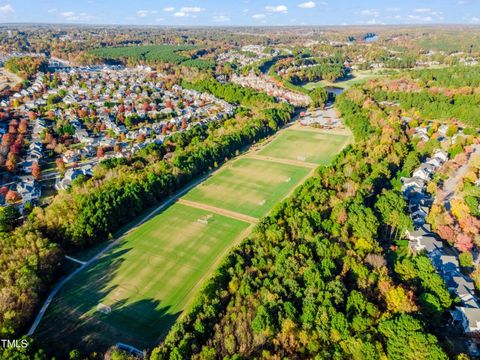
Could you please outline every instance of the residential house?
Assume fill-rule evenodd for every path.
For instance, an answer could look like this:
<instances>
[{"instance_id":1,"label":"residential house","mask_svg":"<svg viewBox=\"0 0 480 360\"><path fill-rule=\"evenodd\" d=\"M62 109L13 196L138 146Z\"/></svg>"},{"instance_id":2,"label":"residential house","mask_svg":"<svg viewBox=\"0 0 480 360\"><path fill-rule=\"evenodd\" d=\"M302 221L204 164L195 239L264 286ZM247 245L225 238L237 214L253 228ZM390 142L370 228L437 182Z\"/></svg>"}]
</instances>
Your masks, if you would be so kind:
<instances>
[{"instance_id":1,"label":"residential house","mask_svg":"<svg viewBox=\"0 0 480 360\"><path fill-rule=\"evenodd\" d=\"M478 334L480 331L480 308L471 308L461 306L463 307L456 307L451 313L454 321L460 324L466 334Z\"/></svg>"}]
</instances>

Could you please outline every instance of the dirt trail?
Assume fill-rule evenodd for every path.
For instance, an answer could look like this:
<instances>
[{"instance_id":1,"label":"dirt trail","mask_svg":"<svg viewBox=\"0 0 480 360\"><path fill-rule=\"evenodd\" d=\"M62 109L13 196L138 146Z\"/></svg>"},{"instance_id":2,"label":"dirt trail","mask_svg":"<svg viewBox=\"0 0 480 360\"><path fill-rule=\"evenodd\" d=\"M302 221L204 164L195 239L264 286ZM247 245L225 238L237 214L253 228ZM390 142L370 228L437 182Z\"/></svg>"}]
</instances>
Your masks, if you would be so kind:
<instances>
[{"instance_id":1,"label":"dirt trail","mask_svg":"<svg viewBox=\"0 0 480 360\"><path fill-rule=\"evenodd\" d=\"M254 159L273 162L290 165L298 166L307 168L312 169L319 167L319 165L318 164L310 163L305 161L289 159L278 158L269 156L260 155L258 154L251 153L247 155L246 156L246 157Z\"/></svg>"},{"instance_id":2,"label":"dirt trail","mask_svg":"<svg viewBox=\"0 0 480 360\"><path fill-rule=\"evenodd\" d=\"M199 203L181 198L177 200L177 203L208 211L224 216L254 224L258 222L258 219L247 215L232 211L205 204Z\"/></svg>"}]
</instances>

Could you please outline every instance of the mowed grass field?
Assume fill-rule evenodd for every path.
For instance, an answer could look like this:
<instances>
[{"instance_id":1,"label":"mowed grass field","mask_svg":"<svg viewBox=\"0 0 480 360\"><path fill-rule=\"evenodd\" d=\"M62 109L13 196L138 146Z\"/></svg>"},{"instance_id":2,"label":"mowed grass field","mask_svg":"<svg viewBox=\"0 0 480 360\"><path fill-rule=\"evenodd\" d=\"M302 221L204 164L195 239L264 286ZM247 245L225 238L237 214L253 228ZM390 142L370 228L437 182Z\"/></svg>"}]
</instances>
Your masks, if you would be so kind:
<instances>
[{"instance_id":1,"label":"mowed grass field","mask_svg":"<svg viewBox=\"0 0 480 360\"><path fill-rule=\"evenodd\" d=\"M305 161L306 162L324 165L330 163L341 148L351 140L351 137L347 135L340 135L310 130L297 130L287 129L281 133L267 146L260 151L258 155L268 156L285 159Z\"/></svg>"},{"instance_id":2,"label":"mowed grass field","mask_svg":"<svg viewBox=\"0 0 480 360\"><path fill-rule=\"evenodd\" d=\"M136 229L97 262L72 280L53 301L36 334L37 339L50 341L55 348L69 344L72 349L82 342L82 348L88 349L94 343L96 348L104 348L119 341L129 343L142 349L154 345L156 340L173 324L179 314L183 310L190 293L214 264L217 258L237 240L245 235L245 231L251 224L177 203L167 209ZM99 303L110 306L112 310L110 314L103 314L96 309Z\"/></svg>"},{"instance_id":3,"label":"mowed grass field","mask_svg":"<svg viewBox=\"0 0 480 360\"><path fill-rule=\"evenodd\" d=\"M267 214L269 210L284 197L310 172L308 168L256 159L240 158L225 166L204 182L193 189L183 197L188 200L232 211L258 218Z\"/></svg>"},{"instance_id":4,"label":"mowed grass field","mask_svg":"<svg viewBox=\"0 0 480 360\"><path fill-rule=\"evenodd\" d=\"M304 84L303 87L308 90L312 90L318 87L332 86L347 89L353 85L362 83L371 79L382 77L383 75L374 70L358 70L353 72L351 79L345 80L335 81L335 82L324 80Z\"/></svg>"},{"instance_id":5,"label":"mowed grass field","mask_svg":"<svg viewBox=\"0 0 480 360\"><path fill-rule=\"evenodd\" d=\"M305 162L320 164L327 163L348 142L348 136L328 134L315 130L299 130L285 129L261 149L242 156L227 163L169 207L129 233L116 245L96 262L73 278L54 299L39 327L34 335L43 347L56 350L60 359L70 348L78 348L86 352L105 349L118 342L127 343L141 349L150 348L157 344L187 307L205 280L218 264L224 254L235 244L247 236L253 227L251 219L255 220L265 215L307 177L313 170L311 165L303 164L297 160L297 156L305 156ZM99 304L111 307L111 313L101 313L97 308Z\"/></svg>"}]
</instances>

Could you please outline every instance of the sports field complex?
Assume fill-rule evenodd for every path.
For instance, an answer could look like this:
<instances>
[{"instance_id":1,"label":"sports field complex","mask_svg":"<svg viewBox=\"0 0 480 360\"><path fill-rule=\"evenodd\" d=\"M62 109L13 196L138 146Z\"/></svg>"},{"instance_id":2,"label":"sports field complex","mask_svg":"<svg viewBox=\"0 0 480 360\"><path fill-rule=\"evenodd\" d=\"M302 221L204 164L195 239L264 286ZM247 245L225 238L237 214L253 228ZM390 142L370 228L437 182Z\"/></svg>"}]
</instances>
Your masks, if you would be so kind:
<instances>
[{"instance_id":1,"label":"sports field complex","mask_svg":"<svg viewBox=\"0 0 480 360\"><path fill-rule=\"evenodd\" d=\"M321 164L327 164L351 139L351 135L324 132L320 130L304 129L295 126L281 130L265 144L228 162L165 209L126 235L97 261L71 279L55 297L35 333L35 337L47 346L88 349L102 349L119 342L130 344L140 349L149 348L157 344L168 331L178 317L188 306L201 286L229 250L247 236L261 217L266 215L279 202L285 198Z\"/></svg>"}]
</instances>

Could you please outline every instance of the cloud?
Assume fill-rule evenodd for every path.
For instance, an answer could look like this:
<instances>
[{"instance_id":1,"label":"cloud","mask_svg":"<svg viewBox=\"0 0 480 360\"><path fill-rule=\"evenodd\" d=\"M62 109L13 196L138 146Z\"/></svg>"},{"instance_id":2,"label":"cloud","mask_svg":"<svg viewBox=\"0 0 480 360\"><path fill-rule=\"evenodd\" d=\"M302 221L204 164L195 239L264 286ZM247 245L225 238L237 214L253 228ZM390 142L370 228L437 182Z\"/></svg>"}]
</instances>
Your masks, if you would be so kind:
<instances>
[{"instance_id":1,"label":"cloud","mask_svg":"<svg viewBox=\"0 0 480 360\"><path fill-rule=\"evenodd\" d=\"M137 12L137 16L141 17L145 17L151 15L157 14L159 12L156 10L140 10L138 11Z\"/></svg>"},{"instance_id":2,"label":"cloud","mask_svg":"<svg viewBox=\"0 0 480 360\"><path fill-rule=\"evenodd\" d=\"M227 16L223 15L219 15L217 16L213 16L212 19L213 22L229 22L231 19Z\"/></svg>"},{"instance_id":3,"label":"cloud","mask_svg":"<svg viewBox=\"0 0 480 360\"><path fill-rule=\"evenodd\" d=\"M301 3L297 6L300 8L306 9L310 9L315 8L316 5L314 1L309 1L307 2Z\"/></svg>"},{"instance_id":4,"label":"cloud","mask_svg":"<svg viewBox=\"0 0 480 360\"><path fill-rule=\"evenodd\" d=\"M266 16L263 14L255 14L251 16L253 17L251 18L256 19L264 19Z\"/></svg>"},{"instance_id":5,"label":"cloud","mask_svg":"<svg viewBox=\"0 0 480 360\"><path fill-rule=\"evenodd\" d=\"M278 5L276 6L266 6L265 9L269 12L282 13L286 13L288 12L288 8L284 5Z\"/></svg>"},{"instance_id":6,"label":"cloud","mask_svg":"<svg viewBox=\"0 0 480 360\"><path fill-rule=\"evenodd\" d=\"M431 9L429 8L417 8L413 10L414 12L419 13L427 13L431 12Z\"/></svg>"},{"instance_id":7,"label":"cloud","mask_svg":"<svg viewBox=\"0 0 480 360\"><path fill-rule=\"evenodd\" d=\"M199 13L205 10L204 8L196 7L182 7L181 9L173 14L174 17L190 17L195 18L197 17L196 13Z\"/></svg>"},{"instance_id":8,"label":"cloud","mask_svg":"<svg viewBox=\"0 0 480 360\"><path fill-rule=\"evenodd\" d=\"M180 12L189 13L198 13L204 11L204 9L199 7L182 7L180 10Z\"/></svg>"},{"instance_id":9,"label":"cloud","mask_svg":"<svg viewBox=\"0 0 480 360\"><path fill-rule=\"evenodd\" d=\"M402 19L402 16L398 14L394 15L388 16L386 16L386 19L394 19L398 20Z\"/></svg>"},{"instance_id":10,"label":"cloud","mask_svg":"<svg viewBox=\"0 0 480 360\"><path fill-rule=\"evenodd\" d=\"M471 17L469 20L468 18L468 22L472 24L476 24L480 23L480 18L475 16Z\"/></svg>"},{"instance_id":11,"label":"cloud","mask_svg":"<svg viewBox=\"0 0 480 360\"><path fill-rule=\"evenodd\" d=\"M168 12L172 12L176 9L174 7L170 6L166 7L165 8L164 6L163 11Z\"/></svg>"},{"instance_id":12,"label":"cloud","mask_svg":"<svg viewBox=\"0 0 480 360\"><path fill-rule=\"evenodd\" d=\"M78 13L77 13L73 11L68 11L60 13L60 16L69 21L90 21L94 19L95 17L84 12Z\"/></svg>"},{"instance_id":13,"label":"cloud","mask_svg":"<svg viewBox=\"0 0 480 360\"><path fill-rule=\"evenodd\" d=\"M56 8L52 8L46 11L49 13L53 13L57 12L58 9Z\"/></svg>"},{"instance_id":14,"label":"cloud","mask_svg":"<svg viewBox=\"0 0 480 360\"><path fill-rule=\"evenodd\" d=\"M399 12L401 9L398 7L390 7L386 9L387 11L392 12Z\"/></svg>"},{"instance_id":15,"label":"cloud","mask_svg":"<svg viewBox=\"0 0 480 360\"><path fill-rule=\"evenodd\" d=\"M68 12L63 12L62 11L61 16L67 18L74 16L75 16L75 12L71 11L66 11Z\"/></svg>"},{"instance_id":16,"label":"cloud","mask_svg":"<svg viewBox=\"0 0 480 360\"><path fill-rule=\"evenodd\" d=\"M364 16L379 17L380 15L379 11L374 9L366 9L361 11L360 14Z\"/></svg>"},{"instance_id":17,"label":"cloud","mask_svg":"<svg viewBox=\"0 0 480 360\"><path fill-rule=\"evenodd\" d=\"M15 11L15 10L11 4L8 4L0 6L0 16L5 16L10 15L16 12Z\"/></svg>"},{"instance_id":18,"label":"cloud","mask_svg":"<svg viewBox=\"0 0 480 360\"><path fill-rule=\"evenodd\" d=\"M433 18L430 16L424 16L414 15L410 14L409 16L408 14L408 19L409 19L415 22L429 22L433 21Z\"/></svg>"}]
</instances>

